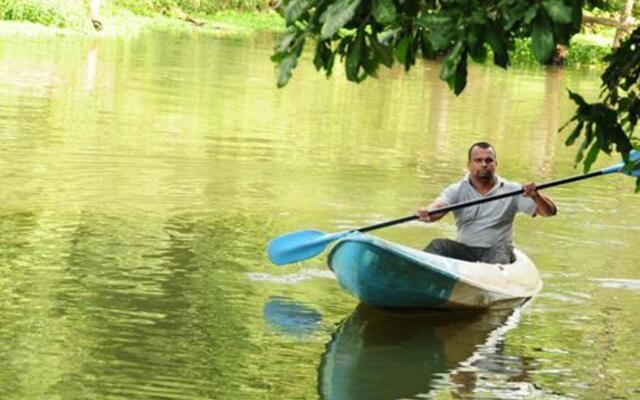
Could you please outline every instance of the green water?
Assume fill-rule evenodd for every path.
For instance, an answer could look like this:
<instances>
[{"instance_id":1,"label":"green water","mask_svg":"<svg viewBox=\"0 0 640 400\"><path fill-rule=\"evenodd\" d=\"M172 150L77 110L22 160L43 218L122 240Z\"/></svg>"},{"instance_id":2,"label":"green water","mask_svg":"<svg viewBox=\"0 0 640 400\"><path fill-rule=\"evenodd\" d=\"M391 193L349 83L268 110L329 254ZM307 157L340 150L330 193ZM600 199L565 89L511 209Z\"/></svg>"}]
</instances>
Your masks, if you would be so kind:
<instances>
[{"instance_id":1,"label":"green water","mask_svg":"<svg viewBox=\"0 0 640 400\"><path fill-rule=\"evenodd\" d=\"M471 66L469 88L456 99L437 78L438 65L423 63L408 75L398 67L358 86L346 82L339 69L329 81L303 62L287 89L275 90L274 68L268 58L275 40L268 36L244 38L178 37L148 34L127 38L0 38L0 399L225 399L524 398L640 398L640 364L637 357L640 299L638 196L632 194L634 181L620 174L548 190L561 211L555 219L517 218L516 244L537 263L545 283L544 291L522 310L467 316L434 314L401 316L361 308L337 286L320 256L291 267L271 266L265 254L267 240L281 233L309 227L331 232L406 216L435 197L444 186L463 175L467 146L475 140L491 140L497 148L500 174L512 180L541 182L578 173L573 167L574 149L565 149L557 129L573 112L565 88L597 95L597 72L550 70L504 70ZM432 225L412 223L377 231L382 237L418 248L431 239L455 234L451 218ZM619 162L603 157L599 167Z\"/></svg>"}]
</instances>

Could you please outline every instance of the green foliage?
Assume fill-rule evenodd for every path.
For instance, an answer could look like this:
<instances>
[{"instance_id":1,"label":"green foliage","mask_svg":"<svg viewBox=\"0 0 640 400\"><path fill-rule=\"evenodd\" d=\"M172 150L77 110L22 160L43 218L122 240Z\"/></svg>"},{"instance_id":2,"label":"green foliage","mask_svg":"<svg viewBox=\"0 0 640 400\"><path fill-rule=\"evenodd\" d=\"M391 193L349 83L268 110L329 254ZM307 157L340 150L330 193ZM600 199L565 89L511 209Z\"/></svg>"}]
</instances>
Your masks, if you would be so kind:
<instances>
[{"instance_id":1,"label":"green foliage","mask_svg":"<svg viewBox=\"0 0 640 400\"><path fill-rule=\"evenodd\" d=\"M565 65L570 66L579 66L583 65L600 66L604 66L603 58L612 52L611 40L599 41L595 38L578 34L572 38L566 56Z\"/></svg>"},{"instance_id":2,"label":"green foliage","mask_svg":"<svg viewBox=\"0 0 640 400\"><path fill-rule=\"evenodd\" d=\"M0 19L5 20L26 21L65 28L68 27L74 27L80 24L86 12L83 3L70 0L0 0Z\"/></svg>"},{"instance_id":3,"label":"green foliage","mask_svg":"<svg viewBox=\"0 0 640 400\"><path fill-rule=\"evenodd\" d=\"M291 71L295 68L296 64L304 45L304 36L300 36L292 32L285 36L285 38L281 41L277 52L272 56L272 60L278 63L278 78L277 85L280 87L284 86L291 76Z\"/></svg>"},{"instance_id":4,"label":"green foliage","mask_svg":"<svg viewBox=\"0 0 640 400\"><path fill-rule=\"evenodd\" d=\"M382 24L390 24L394 22L397 18L397 12L393 0L374 0L373 11L373 16L376 21Z\"/></svg>"},{"instance_id":5,"label":"green foliage","mask_svg":"<svg viewBox=\"0 0 640 400\"><path fill-rule=\"evenodd\" d=\"M440 76L457 95L466 87L468 57L478 62L485 62L490 49L495 64L505 68L509 63L509 51L513 49L515 40L520 37L532 37L533 54L540 63L549 59L558 43L568 43L571 35L577 32L581 18L581 6L574 1L562 0L527 1L523 0L461 1L447 1L423 0L419 1L379 0L370 1L352 0L285 0L281 10L291 31L284 40L291 43L290 35L318 40L314 62L317 68L330 75L336 58L343 60L347 79L358 83L369 76L375 76L380 65L390 66L397 60L409 71L419 57L430 58L445 56ZM279 46L273 58L279 65L279 87L286 84L296 63L291 60L298 53L285 46Z\"/></svg>"},{"instance_id":6,"label":"green foliage","mask_svg":"<svg viewBox=\"0 0 640 400\"><path fill-rule=\"evenodd\" d=\"M572 8L561 0L546 0L542 3L548 15L552 20L562 23L566 23L568 24L572 22L573 12Z\"/></svg>"},{"instance_id":7,"label":"green foliage","mask_svg":"<svg viewBox=\"0 0 640 400\"><path fill-rule=\"evenodd\" d=\"M544 61L550 58L555 48L556 43L555 43L552 30L551 21L545 13L539 13L533 21L532 32L532 43L533 53L536 59Z\"/></svg>"},{"instance_id":8,"label":"green foliage","mask_svg":"<svg viewBox=\"0 0 640 400\"><path fill-rule=\"evenodd\" d=\"M360 0L337 0L336 2L330 5L320 17L320 21L322 24L320 38L324 40L331 38L334 34L353 18L354 14L360 3Z\"/></svg>"},{"instance_id":9,"label":"green foliage","mask_svg":"<svg viewBox=\"0 0 640 400\"><path fill-rule=\"evenodd\" d=\"M293 23L304 14L307 10L313 3L314 0L292 0L287 6L285 10L285 19L289 24Z\"/></svg>"},{"instance_id":10,"label":"green foliage","mask_svg":"<svg viewBox=\"0 0 640 400\"><path fill-rule=\"evenodd\" d=\"M565 144L572 145L577 139L582 138L577 157L576 162L584 161L584 170L588 171L601 150L609 155L615 146L615 150L622 153L624 160L628 162L628 152L638 145L634 133L640 117L640 28L637 28L621 45L619 49L604 58L609 63L601 78L603 90L600 95L600 102L588 103L578 94L570 92L570 97L577 105L577 112L569 122L577 123ZM586 156L583 155L589 149Z\"/></svg>"}]
</instances>

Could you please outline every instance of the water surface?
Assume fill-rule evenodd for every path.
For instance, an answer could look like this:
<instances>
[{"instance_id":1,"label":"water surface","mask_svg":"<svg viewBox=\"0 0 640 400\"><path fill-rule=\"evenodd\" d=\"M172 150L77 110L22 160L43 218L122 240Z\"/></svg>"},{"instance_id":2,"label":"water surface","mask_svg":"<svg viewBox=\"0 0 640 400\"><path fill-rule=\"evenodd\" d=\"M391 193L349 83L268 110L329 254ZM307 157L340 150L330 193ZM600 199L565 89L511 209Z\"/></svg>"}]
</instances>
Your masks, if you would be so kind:
<instances>
[{"instance_id":1,"label":"water surface","mask_svg":"<svg viewBox=\"0 0 640 400\"><path fill-rule=\"evenodd\" d=\"M474 315L396 315L363 308L340 289L320 256L291 267L274 267L266 259L265 242L280 233L309 227L331 232L409 215L463 174L467 147L476 140L490 140L497 148L500 174L511 180L541 182L581 172L573 168L574 149L566 149L557 130L573 112L565 88L597 95L597 72L554 69L508 70L472 65L468 89L457 98L437 78L439 65L423 62L407 75L398 67L358 86L345 81L340 70L328 81L304 61L287 89L277 91L270 56L273 37L223 38L147 34L124 38L0 38L0 363L0 397L7 399L140 398L211 399L285 399L460 398L632 398L640 396L639 362L636 356L640 281L636 256L640 226L634 217L640 200L632 194L634 181L619 174L548 190L561 212L553 219L520 217L516 224L516 243L538 264L545 282L544 292L522 310ZM431 238L455 234L449 218L435 225L412 223L378 231L379 236L420 248ZM603 158L597 164L604 167L619 160Z\"/></svg>"}]
</instances>

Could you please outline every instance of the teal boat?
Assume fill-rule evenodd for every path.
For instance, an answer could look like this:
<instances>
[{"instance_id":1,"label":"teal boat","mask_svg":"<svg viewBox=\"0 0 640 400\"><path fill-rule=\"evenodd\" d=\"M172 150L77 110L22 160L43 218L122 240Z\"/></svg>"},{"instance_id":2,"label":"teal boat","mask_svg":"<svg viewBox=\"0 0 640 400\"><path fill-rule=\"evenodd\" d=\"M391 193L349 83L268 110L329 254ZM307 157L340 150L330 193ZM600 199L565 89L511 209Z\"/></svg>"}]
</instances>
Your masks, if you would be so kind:
<instances>
[{"instance_id":1,"label":"teal boat","mask_svg":"<svg viewBox=\"0 0 640 400\"><path fill-rule=\"evenodd\" d=\"M520 302L536 295L542 289L542 282L534 263L521 251L515 249L516 261L511 264L491 264L458 260L428 253L362 233L355 232L337 242L328 256L328 266L335 274L341 286L361 302L378 307L391 308L487 308L500 304Z\"/></svg>"}]
</instances>

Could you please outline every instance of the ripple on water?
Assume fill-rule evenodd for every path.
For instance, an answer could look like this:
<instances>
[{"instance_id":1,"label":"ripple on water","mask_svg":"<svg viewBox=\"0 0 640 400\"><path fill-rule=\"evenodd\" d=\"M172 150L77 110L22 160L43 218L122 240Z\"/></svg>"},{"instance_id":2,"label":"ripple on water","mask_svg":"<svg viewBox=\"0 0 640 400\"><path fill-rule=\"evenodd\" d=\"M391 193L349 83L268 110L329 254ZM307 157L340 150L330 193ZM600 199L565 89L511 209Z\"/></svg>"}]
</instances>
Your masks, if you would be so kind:
<instances>
[{"instance_id":1,"label":"ripple on water","mask_svg":"<svg viewBox=\"0 0 640 400\"><path fill-rule=\"evenodd\" d=\"M623 289L640 290L640 280L628 279L599 278L591 278L590 281L599 283L601 287L606 288Z\"/></svg>"},{"instance_id":2,"label":"ripple on water","mask_svg":"<svg viewBox=\"0 0 640 400\"><path fill-rule=\"evenodd\" d=\"M335 280L335 276L332 271L326 270L306 269L295 273L281 275L277 274L261 273L248 273L247 276L251 281L258 281L288 284L296 284L316 278Z\"/></svg>"}]
</instances>

